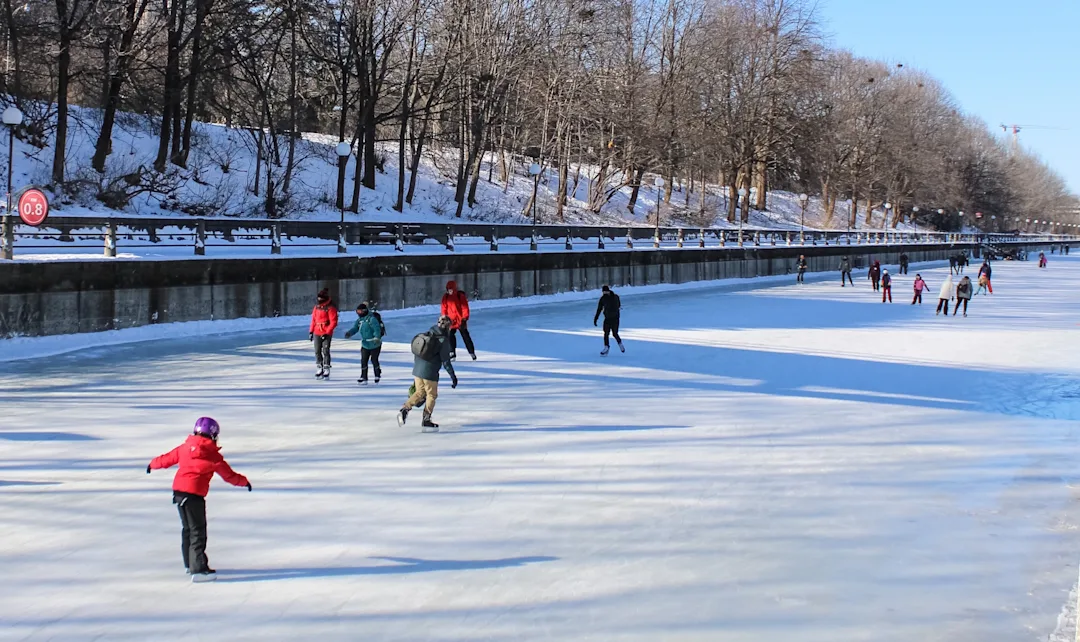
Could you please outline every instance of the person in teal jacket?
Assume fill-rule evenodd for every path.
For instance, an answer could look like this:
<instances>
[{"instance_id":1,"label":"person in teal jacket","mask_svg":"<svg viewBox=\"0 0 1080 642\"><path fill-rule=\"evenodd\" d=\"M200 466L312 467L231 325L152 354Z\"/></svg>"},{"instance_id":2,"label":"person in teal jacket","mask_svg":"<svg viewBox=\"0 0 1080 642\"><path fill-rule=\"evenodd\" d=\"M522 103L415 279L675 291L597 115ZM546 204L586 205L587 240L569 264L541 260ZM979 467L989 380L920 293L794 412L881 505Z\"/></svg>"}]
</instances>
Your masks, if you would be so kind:
<instances>
[{"instance_id":1,"label":"person in teal jacket","mask_svg":"<svg viewBox=\"0 0 1080 642\"><path fill-rule=\"evenodd\" d=\"M357 382L362 385L366 385L368 381L368 366L370 361L374 369L374 383L379 383L381 376L381 369L379 359L382 346L382 338L385 334L385 326L378 312L370 310L366 303L362 303L357 306L356 311L358 316L351 329L346 332L345 337L350 338L355 335L359 334L362 342L361 353L361 364L362 368L361 377Z\"/></svg>"}]
</instances>

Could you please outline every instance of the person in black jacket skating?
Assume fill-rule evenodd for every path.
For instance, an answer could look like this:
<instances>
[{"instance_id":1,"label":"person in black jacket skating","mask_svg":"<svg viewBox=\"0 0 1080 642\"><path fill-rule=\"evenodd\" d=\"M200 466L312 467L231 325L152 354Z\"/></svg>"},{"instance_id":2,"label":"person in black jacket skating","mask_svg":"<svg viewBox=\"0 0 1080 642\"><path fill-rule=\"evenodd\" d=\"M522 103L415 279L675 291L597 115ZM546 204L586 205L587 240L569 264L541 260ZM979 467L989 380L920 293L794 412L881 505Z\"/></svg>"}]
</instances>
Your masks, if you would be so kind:
<instances>
[{"instance_id":1,"label":"person in black jacket skating","mask_svg":"<svg viewBox=\"0 0 1080 642\"><path fill-rule=\"evenodd\" d=\"M797 261L797 283L804 283L804 277L805 273L808 269L808 263L804 255L800 255Z\"/></svg>"},{"instance_id":2,"label":"person in black jacket skating","mask_svg":"<svg viewBox=\"0 0 1080 642\"><path fill-rule=\"evenodd\" d=\"M899 257L899 274L908 274L909 257L906 253L902 252Z\"/></svg>"},{"instance_id":3,"label":"person in black jacket skating","mask_svg":"<svg viewBox=\"0 0 1080 642\"><path fill-rule=\"evenodd\" d=\"M596 326L602 312L604 316L603 330L604 334L604 347L600 355L607 355L610 349L609 334L613 335L621 351L625 353L625 348L618 333L620 321L621 305L620 298L611 289L606 285L601 288L603 293L599 300L594 318L594 326Z\"/></svg>"}]
</instances>

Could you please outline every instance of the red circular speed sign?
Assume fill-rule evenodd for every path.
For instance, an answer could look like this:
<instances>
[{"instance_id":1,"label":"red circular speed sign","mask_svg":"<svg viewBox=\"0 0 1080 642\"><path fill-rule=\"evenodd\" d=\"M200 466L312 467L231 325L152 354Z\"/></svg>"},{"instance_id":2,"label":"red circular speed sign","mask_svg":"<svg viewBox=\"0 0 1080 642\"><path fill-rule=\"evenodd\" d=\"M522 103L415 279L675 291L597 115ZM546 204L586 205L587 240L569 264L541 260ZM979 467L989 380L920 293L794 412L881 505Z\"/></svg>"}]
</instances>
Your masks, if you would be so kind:
<instances>
[{"instance_id":1,"label":"red circular speed sign","mask_svg":"<svg viewBox=\"0 0 1080 642\"><path fill-rule=\"evenodd\" d=\"M36 227L41 225L47 218L49 211L49 204L46 195L40 190L36 188L29 188L22 192L19 196L17 205L20 218L25 224Z\"/></svg>"}]
</instances>

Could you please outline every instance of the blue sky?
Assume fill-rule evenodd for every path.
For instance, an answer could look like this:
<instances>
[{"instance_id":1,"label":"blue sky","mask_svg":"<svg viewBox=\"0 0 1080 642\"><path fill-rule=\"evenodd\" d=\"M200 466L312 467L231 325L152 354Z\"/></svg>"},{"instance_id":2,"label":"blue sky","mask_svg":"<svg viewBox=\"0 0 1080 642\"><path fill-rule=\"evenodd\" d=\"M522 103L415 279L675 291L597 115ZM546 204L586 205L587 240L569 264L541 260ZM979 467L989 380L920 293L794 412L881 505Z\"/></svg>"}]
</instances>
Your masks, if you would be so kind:
<instances>
[{"instance_id":1,"label":"blue sky","mask_svg":"<svg viewBox=\"0 0 1080 642\"><path fill-rule=\"evenodd\" d=\"M963 111L980 117L994 128L1003 123L1062 128L1066 131L1029 129L1020 132L1021 143L1038 154L1063 176L1074 193L1080 194L1080 72L1080 0L819 0L817 16L832 44L864 57L883 59L919 68L938 78L956 99Z\"/></svg>"}]
</instances>

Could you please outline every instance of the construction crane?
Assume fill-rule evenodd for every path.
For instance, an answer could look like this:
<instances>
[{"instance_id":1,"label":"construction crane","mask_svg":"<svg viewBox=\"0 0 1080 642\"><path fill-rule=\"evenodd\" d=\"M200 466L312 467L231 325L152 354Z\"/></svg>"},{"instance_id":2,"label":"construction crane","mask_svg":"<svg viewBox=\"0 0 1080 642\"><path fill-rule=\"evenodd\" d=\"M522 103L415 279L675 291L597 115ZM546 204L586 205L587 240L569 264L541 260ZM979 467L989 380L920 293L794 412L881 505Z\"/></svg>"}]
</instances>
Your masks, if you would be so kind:
<instances>
[{"instance_id":1,"label":"construction crane","mask_svg":"<svg viewBox=\"0 0 1080 642\"><path fill-rule=\"evenodd\" d=\"M1022 129L1055 130L1060 131L1064 131L1064 128L1043 126L1020 125L1014 124L1009 125L1001 124L1000 126L1007 135L1008 135L1011 129L1011 141L1013 149L1017 149L1019 144L1018 139L1019 134Z\"/></svg>"}]
</instances>

